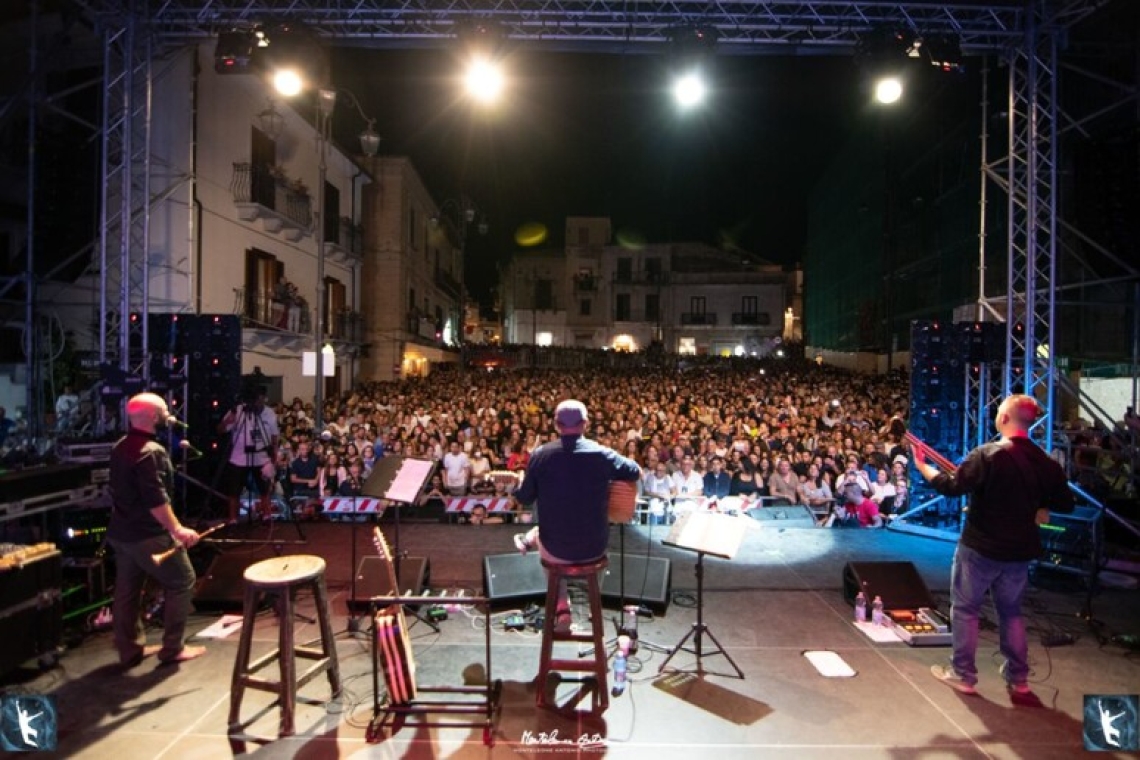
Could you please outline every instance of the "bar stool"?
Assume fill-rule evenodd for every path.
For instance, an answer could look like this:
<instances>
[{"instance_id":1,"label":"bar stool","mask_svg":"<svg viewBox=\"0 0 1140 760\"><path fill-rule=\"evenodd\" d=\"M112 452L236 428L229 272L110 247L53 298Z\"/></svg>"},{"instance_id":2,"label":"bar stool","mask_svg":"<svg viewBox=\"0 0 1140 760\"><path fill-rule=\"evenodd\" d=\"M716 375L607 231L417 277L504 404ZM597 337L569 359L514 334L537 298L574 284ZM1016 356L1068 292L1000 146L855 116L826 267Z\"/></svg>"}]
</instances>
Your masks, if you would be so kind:
<instances>
[{"instance_id":1,"label":"bar stool","mask_svg":"<svg viewBox=\"0 0 1140 760\"><path fill-rule=\"evenodd\" d=\"M607 659L604 642L604 621L601 602L600 575L608 563L607 557L603 557L595 562L583 564L560 564L541 561L548 575L545 614L541 646L540 667L536 683L537 689L536 702L539 707L547 707L547 682L549 674L554 671L593 673L597 687L594 702L599 713L608 708ZM587 586L592 631L588 633L556 632L555 627L559 590L562 580L585 579ZM593 659L553 659L553 646L555 642L593 642Z\"/></svg>"},{"instance_id":2,"label":"bar stool","mask_svg":"<svg viewBox=\"0 0 1140 760\"><path fill-rule=\"evenodd\" d=\"M294 734L294 712L297 699L297 690L321 673L327 673L333 698L340 694L341 687L337 657L329 615L324 574L326 563L322 558L309 555L291 555L267 559L251 565L244 572L245 587L242 630L232 678L229 724L232 729L238 726L242 698L246 687L276 693L281 709L281 736ZM262 598L273 594L278 600L279 647L250 663L251 644L256 613ZM320 649L294 645L294 603L297 590L310 587L314 595L320 631ZM280 681L273 681L256 677L256 673L275 660L280 664ZM298 677L295 661L297 657L313 660L314 664Z\"/></svg>"}]
</instances>

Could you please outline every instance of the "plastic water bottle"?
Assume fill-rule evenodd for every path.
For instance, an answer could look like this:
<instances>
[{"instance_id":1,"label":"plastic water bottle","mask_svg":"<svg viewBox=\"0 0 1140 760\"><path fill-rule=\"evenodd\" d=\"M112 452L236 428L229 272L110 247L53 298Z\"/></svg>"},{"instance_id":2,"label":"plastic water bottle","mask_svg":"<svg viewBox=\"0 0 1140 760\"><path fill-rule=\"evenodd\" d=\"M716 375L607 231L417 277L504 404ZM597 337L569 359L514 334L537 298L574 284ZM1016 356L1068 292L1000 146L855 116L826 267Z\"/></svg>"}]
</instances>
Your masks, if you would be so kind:
<instances>
[{"instance_id":1,"label":"plastic water bottle","mask_svg":"<svg viewBox=\"0 0 1140 760\"><path fill-rule=\"evenodd\" d=\"M627 683L627 676L628 664L627 659L630 643L630 639L626 636L619 636L618 641L618 646L613 665L613 684L611 692L612 696L617 697L624 693Z\"/></svg>"},{"instance_id":2,"label":"plastic water bottle","mask_svg":"<svg viewBox=\"0 0 1140 760\"><path fill-rule=\"evenodd\" d=\"M867 607L865 594L861 591L856 594L854 605L854 621L858 623L866 622Z\"/></svg>"},{"instance_id":3,"label":"plastic water bottle","mask_svg":"<svg viewBox=\"0 0 1140 760\"><path fill-rule=\"evenodd\" d=\"M876 595L872 604L872 624L876 626L880 626L884 624L884 605L881 596Z\"/></svg>"}]
</instances>

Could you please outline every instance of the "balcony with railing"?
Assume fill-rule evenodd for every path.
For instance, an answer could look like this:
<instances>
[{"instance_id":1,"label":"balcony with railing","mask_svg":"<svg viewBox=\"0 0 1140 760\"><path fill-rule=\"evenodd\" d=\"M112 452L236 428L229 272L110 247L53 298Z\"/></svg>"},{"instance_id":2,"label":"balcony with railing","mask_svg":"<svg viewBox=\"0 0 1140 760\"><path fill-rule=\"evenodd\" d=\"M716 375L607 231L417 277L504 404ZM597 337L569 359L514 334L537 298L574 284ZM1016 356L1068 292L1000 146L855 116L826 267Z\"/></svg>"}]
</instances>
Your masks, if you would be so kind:
<instances>
[{"instance_id":1,"label":"balcony with railing","mask_svg":"<svg viewBox=\"0 0 1140 760\"><path fill-rule=\"evenodd\" d=\"M684 326L717 326L717 316L715 312L682 312L680 315L680 323Z\"/></svg>"},{"instance_id":2,"label":"balcony with railing","mask_svg":"<svg viewBox=\"0 0 1140 760\"><path fill-rule=\"evenodd\" d=\"M234 162L231 189L239 218L246 222L261 219L265 230L295 242L305 235L311 233L312 221L312 203L307 189L300 180L290 180L280 171L275 168L259 166L246 162Z\"/></svg>"},{"instance_id":3,"label":"balcony with railing","mask_svg":"<svg viewBox=\"0 0 1140 760\"><path fill-rule=\"evenodd\" d=\"M346 309L336 313L328 326L329 338L334 341L351 344L362 344L365 340L365 325L363 313Z\"/></svg>"},{"instance_id":4,"label":"balcony with railing","mask_svg":"<svg viewBox=\"0 0 1140 760\"><path fill-rule=\"evenodd\" d=\"M733 312L731 316L733 326L771 326L771 315L766 312Z\"/></svg>"},{"instance_id":5,"label":"balcony with railing","mask_svg":"<svg viewBox=\"0 0 1140 760\"><path fill-rule=\"evenodd\" d=\"M340 217L335 225L330 222L326 229L326 252L330 260L347 266L361 263L363 259L363 225L355 224L350 217Z\"/></svg>"},{"instance_id":6,"label":"balcony with railing","mask_svg":"<svg viewBox=\"0 0 1140 760\"><path fill-rule=\"evenodd\" d=\"M243 332L256 346L270 346L276 348L289 347L311 339L312 330L311 313L309 306L302 301L285 301L272 297L271 293L244 288L234 288L235 297L233 313L241 317Z\"/></svg>"}]
</instances>

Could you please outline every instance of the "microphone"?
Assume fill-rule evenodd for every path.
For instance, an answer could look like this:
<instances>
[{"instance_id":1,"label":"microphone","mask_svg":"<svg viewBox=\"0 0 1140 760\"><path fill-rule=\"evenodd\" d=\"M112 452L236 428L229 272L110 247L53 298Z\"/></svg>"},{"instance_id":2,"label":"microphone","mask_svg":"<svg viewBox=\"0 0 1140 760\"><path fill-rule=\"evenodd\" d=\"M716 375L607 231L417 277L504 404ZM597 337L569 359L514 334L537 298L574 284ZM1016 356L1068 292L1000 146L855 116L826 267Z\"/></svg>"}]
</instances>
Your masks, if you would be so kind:
<instances>
[{"instance_id":1,"label":"microphone","mask_svg":"<svg viewBox=\"0 0 1140 760\"><path fill-rule=\"evenodd\" d=\"M176 426L181 427L188 430L190 426L185 422L178 419L172 415L168 415L166 419L166 424L169 426Z\"/></svg>"},{"instance_id":2,"label":"microphone","mask_svg":"<svg viewBox=\"0 0 1140 760\"><path fill-rule=\"evenodd\" d=\"M196 457L200 457L204 456L203 452L194 447L188 440L182 439L179 443L179 447Z\"/></svg>"}]
</instances>

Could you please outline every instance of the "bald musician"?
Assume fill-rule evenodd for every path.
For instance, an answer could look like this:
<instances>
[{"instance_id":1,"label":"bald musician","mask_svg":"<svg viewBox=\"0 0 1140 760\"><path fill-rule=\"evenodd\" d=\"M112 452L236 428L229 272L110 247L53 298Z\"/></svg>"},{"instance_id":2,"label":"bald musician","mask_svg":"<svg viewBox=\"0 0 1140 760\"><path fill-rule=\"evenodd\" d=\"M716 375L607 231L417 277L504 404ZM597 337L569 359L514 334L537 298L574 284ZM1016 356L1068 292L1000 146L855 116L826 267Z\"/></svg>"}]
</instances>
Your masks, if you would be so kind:
<instances>
[{"instance_id":1,"label":"bald musician","mask_svg":"<svg viewBox=\"0 0 1140 760\"><path fill-rule=\"evenodd\" d=\"M914 450L915 466L941 495L968 495L968 511L952 565L952 657L950 666L936 665L931 668L933 676L960 693L974 694L978 676L975 657L978 644L979 614L987 591L991 593L999 624L999 647L1004 661L998 669L1011 693L1029 694L1028 642L1020 605L1027 585L1029 563L1042 554L1038 525L1048 521L1048 511L1071 512L1075 505L1062 468L1030 440L1028 432L1041 412L1034 398L1016 393L1001 402L994 422L1001 439L972 450L955 473L941 472L926 462L926 449L919 444Z\"/></svg>"},{"instance_id":2,"label":"bald musician","mask_svg":"<svg viewBox=\"0 0 1140 760\"><path fill-rule=\"evenodd\" d=\"M152 557L180 544L189 549L199 540L199 533L181 524L171 505L167 489L173 470L168 454L156 439L158 430L166 426L169 414L164 398L152 393L140 393L127 402L129 432L113 446L110 458L110 487L113 505L107 537L115 552L117 568L112 610L115 647L123 667L134 667L145 657L156 654L161 664L192 660L205 654L205 647L184 645L184 638L196 576L185 551L178 551L158 565ZM165 592L162 646L145 646L145 630L140 615L140 597L146 576L153 578Z\"/></svg>"}]
</instances>

